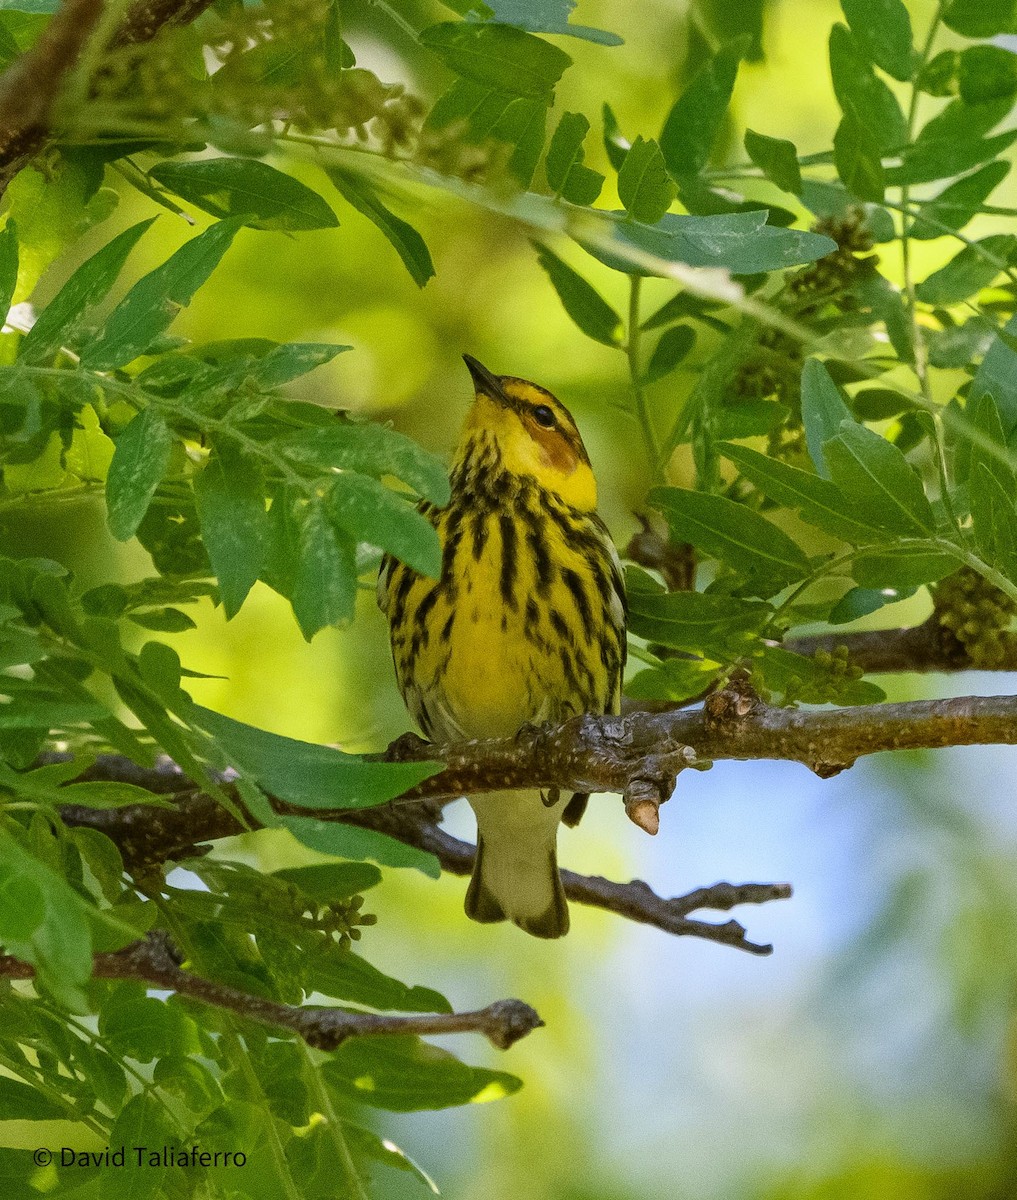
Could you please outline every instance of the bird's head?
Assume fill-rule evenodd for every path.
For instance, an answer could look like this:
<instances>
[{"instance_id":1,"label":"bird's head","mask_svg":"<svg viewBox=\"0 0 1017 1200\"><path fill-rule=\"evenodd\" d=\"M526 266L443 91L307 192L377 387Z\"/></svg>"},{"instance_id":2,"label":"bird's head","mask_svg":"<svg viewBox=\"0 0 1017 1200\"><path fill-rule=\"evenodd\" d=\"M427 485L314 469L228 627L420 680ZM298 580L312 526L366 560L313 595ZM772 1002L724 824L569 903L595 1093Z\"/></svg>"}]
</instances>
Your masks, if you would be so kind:
<instances>
[{"instance_id":1,"label":"bird's head","mask_svg":"<svg viewBox=\"0 0 1017 1200\"><path fill-rule=\"evenodd\" d=\"M494 375L470 355L463 356L473 380L476 397L465 422L458 455L460 459L475 452L479 441L492 444L502 467L513 475L533 477L540 486L581 511L593 511L596 506L596 485L589 458L575 421L562 403L547 390L520 378Z\"/></svg>"}]
</instances>

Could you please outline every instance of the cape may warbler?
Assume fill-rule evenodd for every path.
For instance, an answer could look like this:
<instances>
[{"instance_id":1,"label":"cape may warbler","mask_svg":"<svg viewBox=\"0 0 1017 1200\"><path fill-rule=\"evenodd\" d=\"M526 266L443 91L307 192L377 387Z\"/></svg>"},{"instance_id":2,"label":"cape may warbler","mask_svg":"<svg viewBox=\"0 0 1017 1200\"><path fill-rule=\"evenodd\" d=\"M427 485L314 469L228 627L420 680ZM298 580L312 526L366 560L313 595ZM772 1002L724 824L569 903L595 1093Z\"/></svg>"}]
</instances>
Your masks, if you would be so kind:
<instances>
[{"instance_id":1,"label":"cape may warbler","mask_svg":"<svg viewBox=\"0 0 1017 1200\"><path fill-rule=\"evenodd\" d=\"M625 647L624 589L618 558L606 527L596 513L596 483L581 436L570 413L552 394L532 383L509 376L494 376L473 358L465 356L476 390L451 471L451 501L443 510L426 503L420 508L437 530L444 551L440 580L426 578L387 556L379 580L379 603L389 617L393 657L401 695L426 736L439 742L514 735L525 723L560 722L575 714L618 712ZM565 799L554 790L488 792L470 799L478 824L477 854L465 912L480 923L509 919L531 934L552 939L568 932L568 910L557 867L556 842L559 820L576 823L586 798Z\"/></svg>"}]
</instances>

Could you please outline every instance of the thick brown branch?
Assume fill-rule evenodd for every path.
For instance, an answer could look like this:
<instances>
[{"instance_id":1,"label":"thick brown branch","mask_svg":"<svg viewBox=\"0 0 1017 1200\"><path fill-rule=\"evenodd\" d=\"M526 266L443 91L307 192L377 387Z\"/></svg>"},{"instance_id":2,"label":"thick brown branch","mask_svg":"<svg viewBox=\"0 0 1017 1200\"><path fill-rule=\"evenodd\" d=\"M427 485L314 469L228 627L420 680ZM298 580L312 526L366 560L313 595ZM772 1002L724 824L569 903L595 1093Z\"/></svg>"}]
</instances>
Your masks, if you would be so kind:
<instances>
[{"instance_id":1,"label":"thick brown branch","mask_svg":"<svg viewBox=\"0 0 1017 1200\"><path fill-rule=\"evenodd\" d=\"M156 932L118 952L96 954L93 963L94 974L100 978L136 980L228 1010L265 1025L291 1029L312 1046L324 1050L334 1050L350 1037L389 1034L425 1035L479 1031L502 1050L544 1023L530 1006L517 999L501 1000L475 1012L397 1016L360 1013L317 1006L299 1007L274 1002L201 977L183 969L166 936ZM0 955L0 977L20 979L33 977L31 966L13 957Z\"/></svg>"},{"instance_id":2,"label":"thick brown branch","mask_svg":"<svg viewBox=\"0 0 1017 1200\"><path fill-rule=\"evenodd\" d=\"M103 8L103 0L65 0L37 43L14 62L0 78L0 197L11 180L47 144L53 107L65 80L95 28ZM167 24L188 24L210 6L212 0L142 0L131 8L111 42L113 46L148 42Z\"/></svg>"}]
</instances>

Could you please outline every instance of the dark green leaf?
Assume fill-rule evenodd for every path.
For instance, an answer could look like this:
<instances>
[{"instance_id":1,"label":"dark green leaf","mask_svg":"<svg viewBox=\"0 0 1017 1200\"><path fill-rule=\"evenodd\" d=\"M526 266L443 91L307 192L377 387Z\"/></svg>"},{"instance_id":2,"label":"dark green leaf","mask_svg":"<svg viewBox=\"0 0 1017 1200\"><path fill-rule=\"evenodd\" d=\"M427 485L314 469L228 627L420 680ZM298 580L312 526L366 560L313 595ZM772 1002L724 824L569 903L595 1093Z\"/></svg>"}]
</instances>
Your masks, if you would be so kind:
<instances>
[{"instance_id":1,"label":"dark green leaf","mask_svg":"<svg viewBox=\"0 0 1017 1200\"><path fill-rule=\"evenodd\" d=\"M223 748L232 765L267 791L303 808L359 808L375 806L395 797L443 768L443 764L426 762L402 763L368 762L333 748L288 738L242 723L195 705L193 712L193 722L213 735Z\"/></svg>"},{"instance_id":2,"label":"dark green leaf","mask_svg":"<svg viewBox=\"0 0 1017 1200\"><path fill-rule=\"evenodd\" d=\"M339 225L334 213L322 197L298 180L257 159L222 157L187 162L167 161L152 166L148 174L180 197L219 218L231 217L243 218L243 224L262 230L310 230L334 227Z\"/></svg>"},{"instance_id":3,"label":"dark green leaf","mask_svg":"<svg viewBox=\"0 0 1017 1200\"><path fill-rule=\"evenodd\" d=\"M968 224L994 189L1001 183L1010 170L1010 163L1003 161L997 161L988 164L970 175L948 186L933 199L922 203L920 210L922 216L912 224L909 236L919 239L929 239L941 236L949 230L959 230Z\"/></svg>"},{"instance_id":4,"label":"dark green leaf","mask_svg":"<svg viewBox=\"0 0 1017 1200\"><path fill-rule=\"evenodd\" d=\"M767 435L781 425L785 423L791 414L787 406L775 402L758 400L760 401L744 401L719 407L713 411L713 434L715 438L736 440Z\"/></svg>"},{"instance_id":5,"label":"dark green leaf","mask_svg":"<svg viewBox=\"0 0 1017 1200\"><path fill-rule=\"evenodd\" d=\"M869 589L891 589L907 591L935 581L957 570L961 564L958 558L931 545L925 546L897 545L874 551L868 551L855 557L852 566L853 577L863 587Z\"/></svg>"},{"instance_id":6,"label":"dark green leaf","mask_svg":"<svg viewBox=\"0 0 1017 1200\"><path fill-rule=\"evenodd\" d=\"M1017 316L1012 316L1003 331L1006 336L997 336L986 354L973 379L968 396L968 404L974 406L981 397L988 393L994 398L1001 417L1004 429L1008 436L1017 425L1017 340Z\"/></svg>"},{"instance_id":7,"label":"dark green leaf","mask_svg":"<svg viewBox=\"0 0 1017 1200\"><path fill-rule=\"evenodd\" d=\"M394 839L374 830L330 821L323 821L312 818L287 816L280 821L300 843L319 853L360 860L369 860L388 867L417 870L429 878L436 879L441 876L441 867L434 855Z\"/></svg>"},{"instance_id":8,"label":"dark green leaf","mask_svg":"<svg viewBox=\"0 0 1017 1200\"><path fill-rule=\"evenodd\" d=\"M763 171L765 176L784 191L797 194L801 192L802 180L796 149L792 141L761 134L747 128L744 138L744 145L751 161Z\"/></svg>"},{"instance_id":9,"label":"dark green leaf","mask_svg":"<svg viewBox=\"0 0 1017 1200\"><path fill-rule=\"evenodd\" d=\"M330 1087L344 1099L394 1111L433 1109L497 1099L517 1091L522 1084L516 1077L502 1072L468 1066L447 1051L408 1036L387 1036L383 1038L351 1038L332 1053L320 1069Z\"/></svg>"},{"instance_id":10,"label":"dark green leaf","mask_svg":"<svg viewBox=\"0 0 1017 1200\"><path fill-rule=\"evenodd\" d=\"M746 507L724 497L679 488L655 488L649 493L648 502L665 514L676 540L689 542L739 571L760 589L757 594L769 594L805 577L809 572L809 562L801 548L777 526Z\"/></svg>"},{"instance_id":11,"label":"dark green leaf","mask_svg":"<svg viewBox=\"0 0 1017 1200\"><path fill-rule=\"evenodd\" d=\"M630 593L630 631L654 643L724 662L746 654L773 613L769 605L722 595L711 595L695 592L653 592L633 587Z\"/></svg>"},{"instance_id":12,"label":"dark green leaf","mask_svg":"<svg viewBox=\"0 0 1017 1200\"><path fill-rule=\"evenodd\" d=\"M879 203L884 198L886 178L882 165L879 144L869 128L861 124L851 115L845 114L834 136L834 158L838 174L847 189L860 199Z\"/></svg>"},{"instance_id":13,"label":"dark green leaf","mask_svg":"<svg viewBox=\"0 0 1017 1200\"><path fill-rule=\"evenodd\" d=\"M885 540L886 532L861 520L857 506L849 503L834 484L825 479L745 447L723 444L719 448L721 453L737 465L743 475L772 500L798 512L804 520L837 538L856 544Z\"/></svg>"},{"instance_id":14,"label":"dark green leaf","mask_svg":"<svg viewBox=\"0 0 1017 1200\"><path fill-rule=\"evenodd\" d=\"M345 471L334 478L325 500L327 511L334 521L357 541L369 543L389 552L423 575L438 579L441 571L441 546L433 526L401 497L379 482L367 476Z\"/></svg>"},{"instance_id":15,"label":"dark green leaf","mask_svg":"<svg viewBox=\"0 0 1017 1200\"><path fill-rule=\"evenodd\" d=\"M676 195L676 189L667 172L663 155L657 143L653 139L645 140L639 135L626 155L618 176L618 190L619 196L629 216L634 220L650 225L656 224L669 208Z\"/></svg>"},{"instance_id":16,"label":"dark green leaf","mask_svg":"<svg viewBox=\"0 0 1017 1200\"><path fill-rule=\"evenodd\" d=\"M34 1121L39 1120L58 1120L66 1118L67 1113L64 1107L48 1097L43 1092L9 1077L0 1076L0 1120Z\"/></svg>"},{"instance_id":17,"label":"dark green leaf","mask_svg":"<svg viewBox=\"0 0 1017 1200\"><path fill-rule=\"evenodd\" d=\"M833 480L863 521L906 537L920 537L935 533L935 518L920 478L898 448L870 429L850 420L842 422L839 433L823 445L823 452Z\"/></svg>"},{"instance_id":18,"label":"dark green leaf","mask_svg":"<svg viewBox=\"0 0 1017 1200\"><path fill-rule=\"evenodd\" d=\"M534 33L546 33L572 36L607 46L621 45L623 39L614 33L586 26L572 25L568 19L575 6L575 0L488 0L487 6L491 9L497 22L516 26ZM474 10L480 5L472 4Z\"/></svg>"},{"instance_id":19,"label":"dark green leaf","mask_svg":"<svg viewBox=\"0 0 1017 1200\"><path fill-rule=\"evenodd\" d=\"M845 624L871 614L886 606L909 598L914 594L915 588L895 588L885 587L877 589L871 588L853 587L840 599L828 616L828 622L833 625Z\"/></svg>"},{"instance_id":20,"label":"dark green leaf","mask_svg":"<svg viewBox=\"0 0 1017 1200\"><path fill-rule=\"evenodd\" d=\"M976 542L990 564L998 568L1012 581L1017 581L1017 512L1013 492L1007 493L1000 484L997 476L983 462L979 462L972 471L970 482L971 506Z\"/></svg>"},{"instance_id":21,"label":"dark green leaf","mask_svg":"<svg viewBox=\"0 0 1017 1200\"><path fill-rule=\"evenodd\" d=\"M107 519L113 536L124 542L133 536L145 515L154 494L166 471L173 442L173 435L162 416L150 405L134 417L116 439L115 448L106 479Z\"/></svg>"},{"instance_id":22,"label":"dark green leaf","mask_svg":"<svg viewBox=\"0 0 1017 1200\"><path fill-rule=\"evenodd\" d=\"M850 399L850 405L855 415L862 421L882 421L913 409L913 403L901 393L890 388L875 387L858 390Z\"/></svg>"},{"instance_id":23,"label":"dark green leaf","mask_svg":"<svg viewBox=\"0 0 1017 1200\"><path fill-rule=\"evenodd\" d=\"M139 280L112 312L100 332L82 348L82 363L87 367L100 370L123 366L145 352L156 338L167 329L180 309L188 304L197 290L210 275L230 245L241 224L236 218L219 222L187 243L163 264Z\"/></svg>"},{"instance_id":24,"label":"dark green leaf","mask_svg":"<svg viewBox=\"0 0 1017 1200\"><path fill-rule=\"evenodd\" d=\"M421 235L409 224L396 216L381 202L375 189L356 173L331 166L326 169L328 176L346 200L363 215L373 222L396 250L417 286L423 287L434 274L434 266L428 249Z\"/></svg>"},{"instance_id":25,"label":"dark green leaf","mask_svg":"<svg viewBox=\"0 0 1017 1200\"><path fill-rule=\"evenodd\" d=\"M602 107L603 127L603 140L605 151L611 164L615 171L620 170L631 144L622 134L615 115L610 105L605 102Z\"/></svg>"},{"instance_id":26,"label":"dark green leaf","mask_svg":"<svg viewBox=\"0 0 1017 1200\"><path fill-rule=\"evenodd\" d=\"M334 905L377 886L382 880L382 874L377 867L363 863L345 863L331 862L296 868L286 868L272 872L274 877L282 879L298 888L302 893L323 905Z\"/></svg>"},{"instance_id":27,"label":"dark green leaf","mask_svg":"<svg viewBox=\"0 0 1017 1200\"><path fill-rule=\"evenodd\" d=\"M354 540L338 533L322 501L315 499L297 512L300 525L300 555L293 580L292 603L295 616L305 639L309 641L321 629L330 625L346 625L353 619L357 586L357 573Z\"/></svg>"},{"instance_id":28,"label":"dark green leaf","mask_svg":"<svg viewBox=\"0 0 1017 1200\"><path fill-rule=\"evenodd\" d=\"M943 21L951 29L965 36L974 38L993 37L999 34L1017 32L1017 11L1012 0L950 0L944 11Z\"/></svg>"},{"instance_id":29,"label":"dark green leaf","mask_svg":"<svg viewBox=\"0 0 1017 1200\"><path fill-rule=\"evenodd\" d=\"M842 24L835 24L831 30L829 52L834 90L841 109L857 128L868 131L874 138L879 150L895 150L908 142L907 122L896 98L885 82L877 76L851 32Z\"/></svg>"},{"instance_id":30,"label":"dark green leaf","mask_svg":"<svg viewBox=\"0 0 1017 1200\"><path fill-rule=\"evenodd\" d=\"M565 310L581 331L594 340L610 346L620 345L622 325L621 317L582 276L546 247L535 243L539 262L546 272Z\"/></svg>"},{"instance_id":31,"label":"dark green leaf","mask_svg":"<svg viewBox=\"0 0 1017 1200\"><path fill-rule=\"evenodd\" d=\"M987 138L970 138L945 136L918 142L901 153L901 166L886 168L885 175L887 184L893 186L930 182L955 176L998 156L1010 147L1017 138L1017 129Z\"/></svg>"},{"instance_id":32,"label":"dark green leaf","mask_svg":"<svg viewBox=\"0 0 1017 1200\"><path fill-rule=\"evenodd\" d=\"M991 283L1005 268L1010 255L1017 249L1017 237L1009 234L991 235L963 248L951 261L918 284L915 290L916 297L922 302L943 307L962 302Z\"/></svg>"},{"instance_id":33,"label":"dark green leaf","mask_svg":"<svg viewBox=\"0 0 1017 1200\"><path fill-rule=\"evenodd\" d=\"M220 596L228 619L236 614L261 571L268 539L266 507L263 482L254 464L243 456L227 438L216 442L207 464L194 478L194 493L204 543L214 572L219 582Z\"/></svg>"},{"instance_id":34,"label":"dark green leaf","mask_svg":"<svg viewBox=\"0 0 1017 1200\"><path fill-rule=\"evenodd\" d=\"M999 46L982 45L967 48L961 53L958 78L960 97L966 104L975 105L1003 98L1009 100L1017 93L1017 55Z\"/></svg>"},{"instance_id":35,"label":"dark green leaf","mask_svg":"<svg viewBox=\"0 0 1017 1200\"><path fill-rule=\"evenodd\" d=\"M698 174L708 163L713 146L720 132L730 100L739 65L748 48L748 39L740 38L720 49L716 55L699 70L672 108L664 124L659 141L668 169L676 176Z\"/></svg>"},{"instance_id":36,"label":"dark green leaf","mask_svg":"<svg viewBox=\"0 0 1017 1200\"><path fill-rule=\"evenodd\" d=\"M823 445L840 431L842 422L851 418L851 413L823 363L811 357L804 364L801 381L801 401L803 421L809 454L818 473L826 479L831 477L823 452Z\"/></svg>"},{"instance_id":37,"label":"dark green leaf","mask_svg":"<svg viewBox=\"0 0 1017 1200\"><path fill-rule=\"evenodd\" d=\"M19 254L16 221L9 217L0 235L0 328L5 321L12 303L19 272Z\"/></svg>"},{"instance_id":38,"label":"dark green leaf","mask_svg":"<svg viewBox=\"0 0 1017 1200\"><path fill-rule=\"evenodd\" d=\"M155 220L151 218L125 230L77 268L39 317L20 347L19 358L30 363L46 360L62 345L74 348L77 344L76 332L80 320L109 293L133 247Z\"/></svg>"},{"instance_id":39,"label":"dark green leaf","mask_svg":"<svg viewBox=\"0 0 1017 1200\"><path fill-rule=\"evenodd\" d=\"M508 25L485 25L468 22L453 22L433 25L419 35L420 43L433 51L454 71L465 78L515 96L546 99L572 60L566 53L542 39Z\"/></svg>"},{"instance_id":40,"label":"dark green leaf","mask_svg":"<svg viewBox=\"0 0 1017 1200\"><path fill-rule=\"evenodd\" d=\"M679 262L690 266L723 267L735 274L746 275L775 270L812 261L835 251L837 244L825 236L808 231L778 228L766 223L767 211L758 210L713 216L701 216L667 213L652 227L625 220L622 213L606 214L615 217L614 240L620 248L631 247L670 262ZM580 242L590 254L613 269L629 274L649 274L645 268L633 266L621 255L584 243L580 237Z\"/></svg>"},{"instance_id":41,"label":"dark green leaf","mask_svg":"<svg viewBox=\"0 0 1017 1200\"><path fill-rule=\"evenodd\" d=\"M128 1147L127 1154L133 1153L136 1146L155 1148L176 1144L176 1127L165 1107L151 1092L142 1092L133 1096L116 1117L109 1132L110 1145ZM130 1196L130 1200L151 1200L163 1193L163 1183L167 1168L161 1156L155 1163L146 1162L144 1168L135 1170L107 1168L100 1178L100 1198L104 1200Z\"/></svg>"},{"instance_id":42,"label":"dark green leaf","mask_svg":"<svg viewBox=\"0 0 1017 1200\"><path fill-rule=\"evenodd\" d=\"M583 142L590 127L588 119L581 114L565 112L562 116L550 143L545 162L545 170L549 185L556 195L562 195L570 202L581 205L591 205L600 194L605 177L583 165L584 157Z\"/></svg>"},{"instance_id":43,"label":"dark green leaf","mask_svg":"<svg viewBox=\"0 0 1017 1200\"><path fill-rule=\"evenodd\" d=\"M686 357L695 343L695 332L689 325L676 325L666 330L657 343L654 349L644 375L644 383L651 383L663 378L678 366Z\"/></svg>"},{"instance_id":44,"label":"dark green leaf","mask_svg":"<svg viewBox=\"0 0 1017 1200\"><path fill-rule=\"evenodd\" d=\"M902 0L841 0L841 5L858 45L870 60L897 80L904 82L911 78L916 58L913 48L910 16Z\"/></svg>"},{"instance_id":45,"label":"dark green leaf","mask_svg":"<svg viewBox=\"0 0 1017 1200\"><path fill-rule=\"evenodd\" d=\"M385 974L351 951L318 956L308 964L305 975L306 989L320 992L328 997L364 1005L383 1010L413 1012L451 1012L451 1006L441 994L429 988L418 986L409 986ZM342 864L364 867L368 864Z\"/></svg>"},{"instance_id":46,"label":"dark green leaf","mask_svg":"<svg viewBox=\"0 0 1017 1200\"><path fill-rule=\"evenodd\" d=\"M957 79L960 59L959 52L953 48L942 51L923 66L916 80L916 84L920 90L930 95L941 97L955 96L958 89Z\"/></svg>"}]
</instances>

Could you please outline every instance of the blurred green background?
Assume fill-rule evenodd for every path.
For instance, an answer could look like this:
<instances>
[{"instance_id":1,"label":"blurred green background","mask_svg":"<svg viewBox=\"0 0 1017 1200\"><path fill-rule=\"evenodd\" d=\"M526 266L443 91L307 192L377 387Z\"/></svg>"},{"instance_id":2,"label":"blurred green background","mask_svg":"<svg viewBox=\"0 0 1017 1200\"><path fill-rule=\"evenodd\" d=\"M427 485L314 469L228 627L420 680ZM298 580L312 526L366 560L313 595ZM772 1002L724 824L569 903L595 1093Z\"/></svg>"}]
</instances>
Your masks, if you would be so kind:
<instances>
[{"instance_id":1,"label":"blurred green background","mask_svg":"<svg viewBox=\"0 0 1017 1200\"><path fill-rule=\"evenodd\" d=\"M516 995L535 1005L548 1026L503 1056L479 1040L453 1043L464 1057L517 1071L527 1085L514 1099L445 1113L385 1116L379 1126L435 1175L452 1200L692 1200L1006 1199L1017 1196L1015 984L1017 980L1017 841L1012 750L985 748L872 760L827 783L790 764L724 764L682 780L654 842L626 821L617 797L597 796L581 829L561 833L561 862L579 871L645 880L668 895L721 879L793 881L793 901L739 914L753 938L776 943L769 960L661 934L576 906L567 941L544 944L511 928L474 926L462 916L463 880L392 871L372 899L381 921L364 941L366 956L400 978L441 988L458 1009ZM411 214L432 249L438 276L419 291L377 229L335 197L342 228L292 237L243 229L220 268L173 328L198 342L237 336L350 343L355 349L303 381L295 395L391 422L438 453L448 454L470 397L464 350L497 371L531 378L558 393L579 420L601 485L601 510L620 546L630 537L646 487L636 427L621 407L627 382L623 355L585 339L564 315L522 232L509 222L441 198ZM366 588L355 627L303 641L286 603L259 584L235 621L206 605L195 631L170 638L188 666L223 678L191 683L198 701L273 731L359 751L380 748L409 725L393 681L384 622ZM684 76L691 15L688 4L583 0L575 19L620 33L626 44L613 49L569 39L575 64L558 90L561 108L595 114L608 98L628 136L656 133ZM825 55L830 25L842 15L834 0L775 0L765 6L763 60L743 65L735 95L732 162L744 127L792 139L803 153L828 148L838 118ZM61 559L86 581L149 574L145 552L111 543L100 501L61 505L58 522L3 513L0 538L8 548ZM348 35L361 64L428 97L443 81L375 7L350 5ZM114 215L53 266L37 298L42 302L100 242L153 210L129 190ZM890 697L1012 691L1016 679L984 675L889 680ZM165 212L137 252L133 277L154 266L194 232ZM684 369L651 389L651 403L672 412L709 348L701 342ZM262 834L241 849L269 867L300 860L295 843ZM944 238L913 247L919 279L954 254L955 244ZM624 279L585 259L584 270L619 307ZM878 614L884 625L922 620L929 601L919 598ZM417 1195L416 1181L383 1177L379 1196ZM472 838L470 815L461 804L448 815L452 830ZM908 3L920 39L934 6ZM1001 230L1001 218L980 218L972 237ZM712 8L736 22L753 4ZM587 161L599 168L602 151L591 137ZM653 281L645 311L669 289ZM689 483L680 453L671 481Z\"/></svg>"}]
</instances>

